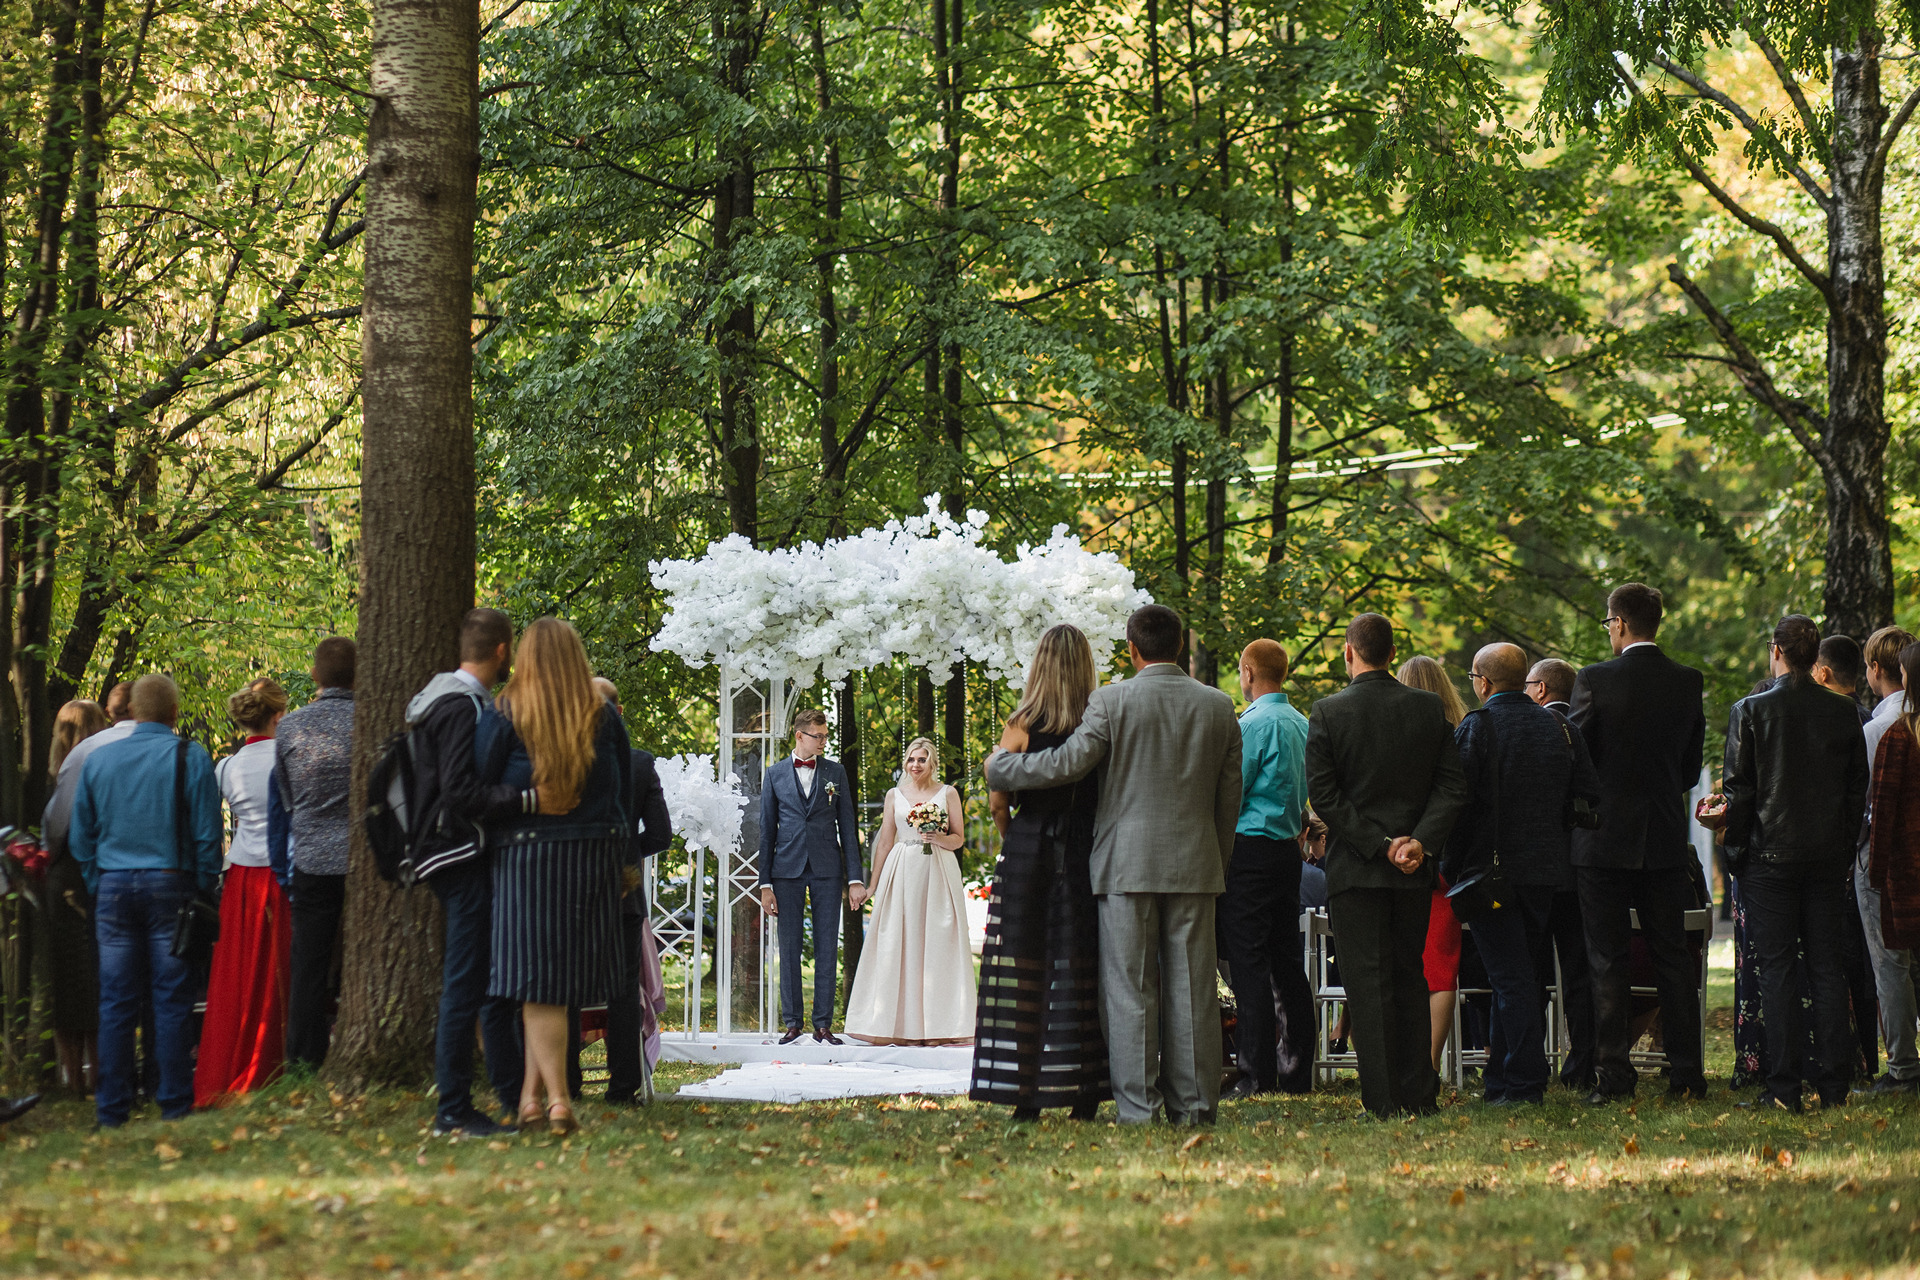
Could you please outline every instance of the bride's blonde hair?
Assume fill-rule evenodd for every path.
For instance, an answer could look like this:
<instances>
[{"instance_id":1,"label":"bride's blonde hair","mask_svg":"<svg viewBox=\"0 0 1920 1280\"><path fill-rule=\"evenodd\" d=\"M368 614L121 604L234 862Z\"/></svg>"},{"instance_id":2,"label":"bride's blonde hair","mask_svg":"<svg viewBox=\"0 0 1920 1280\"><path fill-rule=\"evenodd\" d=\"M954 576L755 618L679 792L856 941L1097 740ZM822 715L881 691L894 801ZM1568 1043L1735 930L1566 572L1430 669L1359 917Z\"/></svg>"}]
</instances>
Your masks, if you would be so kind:
<instances>
[{"instance_id":1,"label":"bride's blonde hair","mask_svg":"<svg viewBox=\"0 0 1920 1280\"><path fill-rule=\"evenodd\" d=\"M940 755L937 744L929 737L917 737L907 744L901 759L901 770L903 777L906 772L906 762L915 750L923 747L927 749L931 767L930 772L936 784L942 782L939 775Z\"/></svg>"}]
</instances>

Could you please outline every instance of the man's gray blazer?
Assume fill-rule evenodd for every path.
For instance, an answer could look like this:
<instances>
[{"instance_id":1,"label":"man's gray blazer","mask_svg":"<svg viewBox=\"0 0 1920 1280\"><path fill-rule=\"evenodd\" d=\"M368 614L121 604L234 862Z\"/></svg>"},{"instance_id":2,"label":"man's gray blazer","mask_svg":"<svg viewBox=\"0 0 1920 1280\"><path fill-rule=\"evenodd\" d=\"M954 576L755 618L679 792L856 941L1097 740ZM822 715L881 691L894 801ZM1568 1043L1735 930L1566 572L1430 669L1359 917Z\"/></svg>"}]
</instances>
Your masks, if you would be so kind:
<instances>
[{"instance_id":1,"label":"man's gray blazer","mask_svg":"<svg viewBox=\"0 0 1920 1280\"><path fill-rule=\"evenodd\" d=\"M988 760L985 777L993 789L1005 792L1039 789L1079 780L1105 761L1090 868L1094 894L1157 893L1223 893L1241 800L1241 735L1229 696L1192 678L1172 663L1149 665L1132 678L1095 689L1075 734L1056 749L1026 754L998 753Z\"/></svg>"}]
</instances>

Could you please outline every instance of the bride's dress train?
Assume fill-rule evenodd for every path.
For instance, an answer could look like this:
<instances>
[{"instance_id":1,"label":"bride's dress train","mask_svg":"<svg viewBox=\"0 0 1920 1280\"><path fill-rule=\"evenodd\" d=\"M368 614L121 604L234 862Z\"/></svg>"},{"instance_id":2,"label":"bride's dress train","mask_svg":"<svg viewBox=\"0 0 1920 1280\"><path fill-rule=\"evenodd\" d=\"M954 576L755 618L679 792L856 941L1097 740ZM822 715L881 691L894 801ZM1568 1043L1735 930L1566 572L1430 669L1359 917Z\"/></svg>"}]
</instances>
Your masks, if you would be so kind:
<instances>
[{"instance_id":1,"label":"bride's dress train","mask_svg":"<svg viewBox=\"0 0 1920 1280\"><path fill-rule=\"evenodd\" d=\"M954 852L931 845L905 819L912 805L896 790L890 794L897 840L886 858L873 892L873 908L848 1004L844 1030L849 1036L875 1043L970 1042L976 1019L976 979L969 942L964 888Z\"/></svg>"}]
</instances>

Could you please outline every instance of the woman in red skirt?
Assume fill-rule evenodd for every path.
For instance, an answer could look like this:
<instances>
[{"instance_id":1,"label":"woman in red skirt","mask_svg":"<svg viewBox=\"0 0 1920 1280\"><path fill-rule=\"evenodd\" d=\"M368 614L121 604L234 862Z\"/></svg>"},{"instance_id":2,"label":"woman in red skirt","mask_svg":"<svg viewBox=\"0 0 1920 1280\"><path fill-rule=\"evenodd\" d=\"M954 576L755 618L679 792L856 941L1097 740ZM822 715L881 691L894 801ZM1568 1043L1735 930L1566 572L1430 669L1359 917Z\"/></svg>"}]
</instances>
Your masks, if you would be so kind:
<instances>
[{"instance_id":1,"label":"woman in red skirt","mask_svg":"<svg viewBox=\"0 0 1920 1280\"><path fill-rule=\"evenodd\" d=\"M274 735L289 701L285 690L270 679L256 679L228 700L230 716L247 734L245 745L216 766L216 780L233 819L221 901L221 930L212 961L204 1024L195 1076L196 1107L216 1106L225 1097L259 1088L277 1076L282 1066L287 1010L290 938L289 904L268 863L267 820L275 757Z\"/></svg>"}]
</instances>

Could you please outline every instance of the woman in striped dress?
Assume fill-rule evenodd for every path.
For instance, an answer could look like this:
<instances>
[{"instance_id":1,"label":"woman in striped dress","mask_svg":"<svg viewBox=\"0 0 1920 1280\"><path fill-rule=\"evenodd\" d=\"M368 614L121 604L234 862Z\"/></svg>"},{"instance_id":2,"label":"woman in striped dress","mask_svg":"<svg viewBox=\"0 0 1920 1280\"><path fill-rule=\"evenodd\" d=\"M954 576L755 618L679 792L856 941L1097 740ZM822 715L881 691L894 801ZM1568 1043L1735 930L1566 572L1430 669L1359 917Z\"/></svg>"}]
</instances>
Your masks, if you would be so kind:
<instances>
[{"instance_id":1,"label":"woman in striped dress","mask_svg":"<svg viewBox=\"0 0 1920 1280\"><path fill-rule=\"evenodd\" d=\"M1098 918L1088 876L1098 782L1094 775L1076 783L1013 795L991 792L992 812L1004 840L994 879L982 956L971 1099L1013 1106L1015 1120L1032 1120L1044 1107L1068 1107L1076 1119L1090 1119L1110 1093L1108 1053L1100 1024ZM1000 746L1014 752L1041 751L1061 745L1079 724L1097 677L1092 652L1084 634L1068 624L1048 629L1036 649L1023 699L1010 718Z\"/></svg>"},{"instance_id":2,"label":"woman in striped dress","mask_svg":"<svg viewBox=\"0 0 1920 1280\"><path fill-rule=\"evenodd\" d=\"M577 1129L567 1086L568 1006L604 1004L613 996L623 974L619 905L633 821L631 754L627 733L614 707L594 689L584 646L569 623L545 617L527 627L515 657L513 674L497 701L507 725L485 749L485 777L533 794L529 812L487 822L495 889L489 996L521 1001L525 1036L525 1073L519 1116L521 1128L549 1127L562 1136Z\"/></svg>"}]
</instances>

